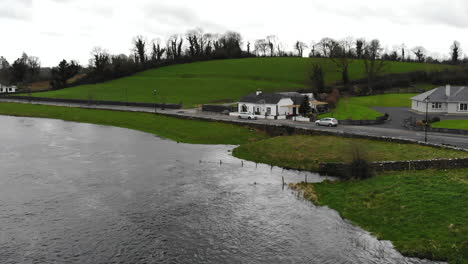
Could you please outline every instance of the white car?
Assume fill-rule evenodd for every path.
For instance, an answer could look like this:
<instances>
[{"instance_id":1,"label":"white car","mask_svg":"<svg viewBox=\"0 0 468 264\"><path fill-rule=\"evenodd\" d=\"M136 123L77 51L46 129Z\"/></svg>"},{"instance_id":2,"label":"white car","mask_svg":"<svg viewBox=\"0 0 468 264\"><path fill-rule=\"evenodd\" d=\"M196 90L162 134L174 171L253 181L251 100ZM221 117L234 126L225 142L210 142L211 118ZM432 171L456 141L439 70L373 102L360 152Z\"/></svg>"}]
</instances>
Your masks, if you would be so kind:
<instances>
[{"instance_id":1,"label":"white car","mask_svg":"<svg viewBox=\"0 0 468 264\"><path fill-rule=\"evenodd\" d=\"M334 118L325 118L315 121L315 124L318 126L327 126L329 127L336 126L334 127L338 126L338 120Z\"/></svg>"},{"instance_id":2,"label":"white car","mask_svg":"<svg viewBox=\"0 0 468 264\"><path fill-rule=\"evenodd\" d=\"M254 114L246 112L240 112L238 116L239 119L243 119L256 120L257 118Z\"/></svg>"}]
</instances>

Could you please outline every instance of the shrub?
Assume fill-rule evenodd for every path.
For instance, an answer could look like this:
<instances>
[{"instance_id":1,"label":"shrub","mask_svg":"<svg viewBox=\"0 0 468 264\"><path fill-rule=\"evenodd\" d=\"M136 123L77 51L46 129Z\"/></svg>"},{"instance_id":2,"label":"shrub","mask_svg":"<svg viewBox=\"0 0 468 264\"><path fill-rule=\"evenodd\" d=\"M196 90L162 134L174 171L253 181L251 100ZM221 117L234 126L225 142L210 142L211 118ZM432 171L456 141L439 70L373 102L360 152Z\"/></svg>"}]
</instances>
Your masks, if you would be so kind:
<instances>
[{"instance_id":1,"label":"shrub","mask_svg":"<svg viewBox=\"0 0 468 264\"><path fill-rule=\"evenodd\" d=\"M372 177L373 175L372 167L370 163L367 159L364 151L362 147L357 145L352 145L351 148L352 155L352 159L349 165L348 178L351 179L367 179Z\"/></svg>"},{"instance_id":2,"label":"shrub","mask_svg":"<svg viewBox=\"0 0 468 264\"><path fill-rule=\"evenodd\" d=\"M339 99L340 99L340 95L339 90L335 88L336 89L333 89L332 93L328 95L326 101L329 105L330 106L328 107L335 108L338 103Z\"/></svg>"},{"instance_id":3,"label":"shrub","mask_svg":"<svg viewBox=\"0 0 468 264\"><path fill-rule=\"evenodd\" d=\"M440 117L434 117L431 119L431 123L440 122Z\"/></svg>"}]
</instances>

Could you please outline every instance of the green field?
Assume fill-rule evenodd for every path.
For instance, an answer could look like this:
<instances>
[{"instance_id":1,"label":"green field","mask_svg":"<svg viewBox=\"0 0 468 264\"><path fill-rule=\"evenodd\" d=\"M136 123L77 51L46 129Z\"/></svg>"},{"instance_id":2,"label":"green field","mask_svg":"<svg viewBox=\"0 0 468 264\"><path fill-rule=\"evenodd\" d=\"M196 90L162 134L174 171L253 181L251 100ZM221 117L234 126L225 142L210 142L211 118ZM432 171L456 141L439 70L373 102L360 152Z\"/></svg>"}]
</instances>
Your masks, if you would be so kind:
<instances>
[{"instance_id":1,"label":"green field","mask_svg":"<svg viewBox=\"0 0 468 264\"><path fill-rule=\"evenodd\" d=\"M0 103L0 115L5 115L49 118L86 123L99 124L127 128L155 134L159 136L181 142L197 144L232 144L236 145L258 140L268 137L263 133L253 131L247 128L229 124L212 122L187 120L146 113L139 113L103 110L99 110L67 107L51 106L26 104L12 103Z\"/></svg>"},{"instance_id":2,"label":"green field","mask_svg":"<svg viewBox=\"0 0 468 264\"><path fill-rule=\"evenodd\" d=\"M468 117L467 115L467 119L459 119L445 120L431 124L432 127L439 128L461 129L468 130Z\"/></svg>"},{"instance_id":3,"label":"green field","mask_svg":"<svg viewBox=\"0 0 468 264\"><path fill-rule=\"evenodd\" d=\"M317 171L320 163L329 162L347 162L351 161L353 148L360 148L370 161L415 160L437 158L447 158L468 157L468 152L436 148L414 144L405 144L365 139L348 138L333 136L311 136L299 135L297 136L286 136L267 139L262 141L245 144L240 146L233 151L233 155L239 158L282 167L297 169Z\"/></svg>"},{"instance_id":4,"label":"green field","mask_svg":"<svg viewBox=\"0 0 468 264\"><path fill-rule=\"evenodd\" d=\"M340 79L340 74L337 70L336 65L330 59L316 58L249 58L211 61L177 65L164 67L139 73L132 76L93 85L86 85L55 91L37 93L33 96L60 98L69 98L142 102L148 102L183 103L184 107L191 107L206 103L229 102L237 101L243 96L260 89L267 91L293 91L307 87L305 83L312 64L322 64L326 72L326 82L332 83ZM399 73L420 70L432 70L445 68L451 66L441 65L394 62L388 62L386 72L391 73ZM349 70L350 78L355 79L364 77L363 61L355 60ZM157 96L152 92L157 89Z\"/></svg>"},{"instance_id":5,"label":"green field","mask_svg":"<svg viewBox=\"0 0 468 264\"><path fill-rule=\"evenodd\" d=\"M305 197L320 205L326 205L336 210L345 218L371 232L379 239L392 241L396 248L405 255L436 260L449 261L453 263L468 263L468 168L459 170L435 170L385 173L363 181L351 181L327 182L312 184L299 184L293 187L302 189Z\"/></svg>"},{"instance_id":6,"label":"green field","mask_svg":"<svg viewBox=\"0 0 468 264\"><path fill-rule=\"evenodd\" d=\"M388 94L369 96L355 97L345 98L341 98L336 108L331 112L320 116L320 118L329 117L333 117L339 120L351 119L356 120L372 120L384 114L377 111L370 107L411 107L411 102L410 98L417 94L410 94L406 93L404 94Z\"/></svg>"}]
</instances>

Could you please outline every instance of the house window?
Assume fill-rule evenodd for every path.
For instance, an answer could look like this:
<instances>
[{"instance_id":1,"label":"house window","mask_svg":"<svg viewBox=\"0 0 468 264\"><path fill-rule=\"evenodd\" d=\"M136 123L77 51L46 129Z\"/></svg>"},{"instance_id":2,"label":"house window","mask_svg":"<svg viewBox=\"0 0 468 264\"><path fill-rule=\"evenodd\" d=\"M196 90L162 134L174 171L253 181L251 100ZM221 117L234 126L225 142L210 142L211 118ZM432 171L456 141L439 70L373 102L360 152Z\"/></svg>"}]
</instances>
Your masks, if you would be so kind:
<instances>
[{"instance_id":1,"label":"house window","mask_svg":"<svg viewBox=\"0 0 468 264\"><path fill-rule=\"evenodd\" d=\"M438 102L433 102L432 105L432 109L442 109L442 103Z\"/></svg>"},{"instance_id":2,"label":"house window","mask_svg":"<svg viewBox=\"0 0 468 264\"><path fill-rule=\"evenodd\" d=\"M271 115L271 107L267 107L266 110L267 115Z\"/></svg>"},{"instance_id":3,"label":"house window","mask_svg":"<svg viewBox=\"0 0 468 264\"><path fill-rule=\"evenodd\" d=\"M468 111L468 103L460 103L459 106L459 111Z\"/></svg>"}]
</instances>

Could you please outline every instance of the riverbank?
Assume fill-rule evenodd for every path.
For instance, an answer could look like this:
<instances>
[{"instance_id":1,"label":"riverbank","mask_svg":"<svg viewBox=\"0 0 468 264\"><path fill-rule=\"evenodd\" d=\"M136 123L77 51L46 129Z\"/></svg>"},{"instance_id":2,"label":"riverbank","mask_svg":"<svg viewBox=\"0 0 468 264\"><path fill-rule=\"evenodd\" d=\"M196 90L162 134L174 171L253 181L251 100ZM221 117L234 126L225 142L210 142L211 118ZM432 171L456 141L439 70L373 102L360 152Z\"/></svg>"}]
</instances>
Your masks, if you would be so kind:
<instances>
[{"instance_id":1,"label":"riverbank","mask_svg":"<svg viewBox=\"0 0 468 264\"><path fill-rule=\"evenodd\" d=\"M406 144L373 140L332 136L314 136L296 135L298 136L277 137L241 145L233 151L233 155L239 158L261 163L264 163L276 166L302 170L317 171L320 163L329 162L351 162L353 150L359 148L364 155L371 161L387 161L416 160L442 158L457 158L468 157L468 152L424 146L415 144Z\"/></svg>"},{"instance_id":2,"label":"riverbank","mask_svg":"<svg viewBox=\"0 0 468 264\"><path fill-rule=\"evenodd\" d=\"M0 103L0 115L49 118L70 121L122 127L150 133L179 142L197 144L216 144L237 145L260 140L268 137L265 133L232 124L203 121L187 120L148 113L144 113L104 110L78 108L15 103Z\"/></svg>"},{"instance_id":3,"label":"riverbank","mask_svg":"<svg viewBox=\"0 0 468 264\"><path fill-rule=\"evenodd\" d=\"M234 151L233 155L238 157L279 166L300 169L315 170L320 162L349 161L351 146L365 146L368 157L374 160L385 160L443 158L454 158L468 155L464 152L453 150L436 148L414 144L403 144L373 140L332 136L296 136L269 138L265 133L232 124L181 119L148 113L142 113L65 107L11 103L0 103L0 114L7 115L52 118L72 121L123 127L151 133L176 141L200 144L237 144L242 145ZM445 217L442 210L429 210L433 203L441 207L447 203L453 203L459 200L466 208L466 195L452 195L444 196L444 193L458 193L457 189L452 190L452 184L446 185L440 184L443 188L433 191L435 182L430 180L432 173L427 181L419 181L417 176L407 184L398 177L386 184L366 187L358 187L362 182L354 182L357 186L356 193L343 193L345 187L338 187L343 189L341 193L330 191L331 199L353 199L351 195L362 195L363 201L355 200L339 200L345 205L354 203L372 204L382 200L383 220L374 219L376 227L362 225L365 229L375 232L372 228L385 228L390 223L385 219L397 219L409 217L420 214L424 219L419 221L428 221ZM445 245L442 254L438 248L433 254L426 242L419 244L420 240L410 241L401 249L405 254L413 256L428 257L435 259L444 259ZM395 198L386 194L388 188L402 197L410 197L415 206L409 215L395 211L393 205ZM424 226L424 230L414 227L413 233L415 237L426 237L425 230L431 230ZM461 175L457 188L466 188L466 176ZM398 232L394 234L395 239L406 241L406 237ZM320 194L308 191L308 197L318 197L315 201L320 201ZM467 227L455 223L456 227L465 235ZM339 182L336 186L345 186L351 182ZM359 216L361 212L358 206L353 213ZM466 243L462 241L461 250L466 249ZM420 195L419 184L427 184L420 188L424 195ZM422 172L417 172L417 175L426 175ZM401 184L405 184L404 189L399 188ZM379 176L371 180L382 178ZM457 210L463 212L463 208Z\"/></svg>"},{"instance_id":4,"label":"riverbank","mask_svg":"<svg viewBox=\"0 0 468 264\"><path fill-rule=\"evenodd\" d=\"M321 206L327 206L339 212L343 218L349 219L355 224L371 232L379 239L392 241L396 248L404 255L435 260L448 261L452 263L468 263L468 226L465 221L468 217L468 191L468 168L458 170L434 170L384 173L370 179L359 181L350 181L328 182L309 184L303 183L292 186L303 192L304 197Z\"/></svg>"}]
</instances>

